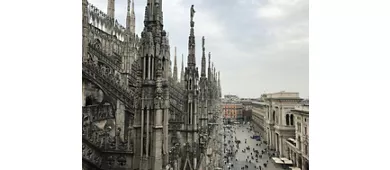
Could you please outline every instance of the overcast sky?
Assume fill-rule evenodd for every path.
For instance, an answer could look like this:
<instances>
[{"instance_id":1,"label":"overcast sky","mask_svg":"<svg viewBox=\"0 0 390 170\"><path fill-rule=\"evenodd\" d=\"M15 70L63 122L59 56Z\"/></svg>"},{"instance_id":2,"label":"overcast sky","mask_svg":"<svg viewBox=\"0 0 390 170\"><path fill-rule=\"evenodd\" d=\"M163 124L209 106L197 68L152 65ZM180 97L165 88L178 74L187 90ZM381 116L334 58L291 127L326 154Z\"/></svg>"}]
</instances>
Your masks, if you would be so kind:
<instances>
[{"instance_id":1,"label":"overcast sky","mask_svg":"<svg viewBox=\"0 0 390 170\"><path fill-rule=\"evenodd\" d=\"M202 55L201 43L202 36L205 36L206 59L208 52L212 52L211 59L215 66L221 73L222 94L235 94L241 97L258 97L265 92L291 91L300 93L301 97L307 98L309 94L309 13L308 0L163 0L164 28L169 34L172 65L174 57L174 47L177 46L178 56L178 70L181 70L181 55L184 54L184 64L186 65L188 50L188 39L190 28L189 22L190 6L194 3L195 11L196 61L200 72L200 62ZM144 11L147 0L135 0L136 24L136 31L139 35L143 28ZM115 18L125 27L127 0L115 0ZM108 0L88 0L93 4L106 13Z\"/></svg>"}]
</instances>

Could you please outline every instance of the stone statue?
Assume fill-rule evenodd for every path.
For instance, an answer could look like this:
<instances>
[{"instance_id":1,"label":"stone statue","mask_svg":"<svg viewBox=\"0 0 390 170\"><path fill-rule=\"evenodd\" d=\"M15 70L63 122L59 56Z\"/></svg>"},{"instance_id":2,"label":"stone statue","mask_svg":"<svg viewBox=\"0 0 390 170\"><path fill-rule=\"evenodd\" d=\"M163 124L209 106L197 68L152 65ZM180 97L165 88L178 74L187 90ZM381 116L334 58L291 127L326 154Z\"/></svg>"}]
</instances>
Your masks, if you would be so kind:
<instances>
[{"instance_id":1,"label":"stone statue","mask_svg":"<svg viewBox=\"0 0 390 170\"><path fill-rule=\"evenodd\" d=\"M190 11L191 21L193 21L193 18L196 11L194 9L194 5L192 5Z\"/></svg>"}]
</instances>

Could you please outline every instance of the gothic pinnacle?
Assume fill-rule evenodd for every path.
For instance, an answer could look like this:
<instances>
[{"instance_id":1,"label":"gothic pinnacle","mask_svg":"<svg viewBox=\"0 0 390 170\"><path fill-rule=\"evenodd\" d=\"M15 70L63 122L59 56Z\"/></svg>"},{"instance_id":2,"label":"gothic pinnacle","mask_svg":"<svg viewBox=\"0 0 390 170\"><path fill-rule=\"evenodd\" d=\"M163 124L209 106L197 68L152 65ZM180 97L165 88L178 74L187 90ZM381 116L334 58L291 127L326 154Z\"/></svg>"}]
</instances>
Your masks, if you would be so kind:
<instances>
[{"instance_id":1,"label":"gothic pinnacle","mask_svg":"<svg viewBox=\"0 0 390 170\"><path fill-rule=\"evenodd\" d=\"M175 46L174 58L174 62L173 77L174 81L177 81L177 49Z\"/></svg>"},{"instance_id":2,"label":"gothic pinnacle","mask_svg":"<svg viewBox=\"0 0 390 170\"><path fill-rule=\"evenodd\" d=\"M201 69L201 77L205 77L206 75L206 63L205 59L206 61L205 54L205 39L203 35L202 40L202 49L203 53L202 54Z\"/></svg>"}]
</instances>

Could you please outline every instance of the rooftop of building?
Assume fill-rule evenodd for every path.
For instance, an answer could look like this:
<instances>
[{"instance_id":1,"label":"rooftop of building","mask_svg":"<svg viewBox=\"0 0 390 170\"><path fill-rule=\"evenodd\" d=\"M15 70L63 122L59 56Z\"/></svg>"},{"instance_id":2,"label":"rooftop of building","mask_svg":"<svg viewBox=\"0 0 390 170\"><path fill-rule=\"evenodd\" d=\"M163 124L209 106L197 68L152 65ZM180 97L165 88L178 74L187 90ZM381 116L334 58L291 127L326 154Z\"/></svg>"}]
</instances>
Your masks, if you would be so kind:
<instances>
[{"instance_id":1,"label":"rooftop of building","mask_svg":"<svg viewBox=\"0 0 390 170\"><path fill-rule=\"evenodd\" d=\"M280 91L282 92L271 93L266 95L267 98L299 98L299 93L297 92L292 92Z\"/></svg>"},{"instance_id":2,"label":"rooftop of building","mask_svg":"<svg viewBox=\"0 0 390 170\"><path fill-rule=\"evenodd\" d=\"M297 106L293 109L291 111L295 112L295 113L308 115L309 113L309 106L307 105L301 105Z\"/></svg>"}]
</instances>

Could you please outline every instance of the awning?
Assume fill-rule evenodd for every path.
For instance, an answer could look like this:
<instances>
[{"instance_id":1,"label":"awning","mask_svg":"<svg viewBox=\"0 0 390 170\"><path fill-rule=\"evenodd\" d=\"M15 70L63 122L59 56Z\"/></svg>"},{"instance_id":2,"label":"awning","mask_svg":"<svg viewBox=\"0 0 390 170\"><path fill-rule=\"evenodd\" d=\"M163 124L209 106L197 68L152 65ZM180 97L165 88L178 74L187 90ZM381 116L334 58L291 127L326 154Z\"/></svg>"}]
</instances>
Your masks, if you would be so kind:
<instances>
[{"instance_id":1,"label":"awning","mask_svg":"<svg viewBox=\"0 0 390 170\"><path fill-rule=\"evenodd\" d=\"M285 164L292 164L294 163L290 160L286 158L280 158L280 161L281 159L284 163Z\"/></svg>"},{"instance_id":2,"label":"awning","mask_svg":"<svg viewBox=\"0 0 390 170\"><path fill-rule=\"evenodd\" d=\"M273 159L275 163L280 164L284 164L282 160L276 157L272 157L272 159Z\"/></svg>"}]
</instances>

